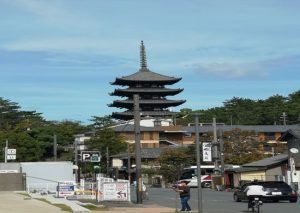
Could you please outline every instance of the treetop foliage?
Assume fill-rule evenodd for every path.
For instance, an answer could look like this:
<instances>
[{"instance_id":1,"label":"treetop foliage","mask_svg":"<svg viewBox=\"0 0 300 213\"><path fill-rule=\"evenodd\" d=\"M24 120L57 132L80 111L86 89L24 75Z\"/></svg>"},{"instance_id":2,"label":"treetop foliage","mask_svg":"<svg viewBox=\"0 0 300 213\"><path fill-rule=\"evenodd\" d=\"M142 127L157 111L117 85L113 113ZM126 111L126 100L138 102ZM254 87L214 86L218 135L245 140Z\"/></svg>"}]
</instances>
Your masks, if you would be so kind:
<instances>
[{"instance_id":1,"label":"treetop foliage","mask_svg":"<svg viewBox=\"0 0 300 213\"><path fill-rule=\"evenodd\" d=\"M300 90L299 90L291 94L286 97L279 95L274 95L264 100L254 100L246 98L242 98L234 97L231 99L223 102L223 106L211 108L206 110L194 110L187 108L181 109L177 117L177 124L186 125L189 123L194 123L194 119L193 116L189 116L190 114L195 113L200 113L200 118L201 122L207 122L211 123L213 116L217 118L218 123L224 123L227 125L275 125L273 124L282 125L283 123L283 112L287 113L286 114L286 124L300 124Z\"/></svg>"}]
</instances>

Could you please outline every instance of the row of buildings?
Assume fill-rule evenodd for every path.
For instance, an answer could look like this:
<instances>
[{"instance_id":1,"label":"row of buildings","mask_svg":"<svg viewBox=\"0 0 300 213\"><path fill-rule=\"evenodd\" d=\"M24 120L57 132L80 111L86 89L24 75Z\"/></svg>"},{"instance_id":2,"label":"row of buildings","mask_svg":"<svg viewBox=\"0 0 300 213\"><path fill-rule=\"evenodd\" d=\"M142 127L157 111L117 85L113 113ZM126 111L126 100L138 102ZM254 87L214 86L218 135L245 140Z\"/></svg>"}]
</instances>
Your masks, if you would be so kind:
<instances>
[{"instance_id":1,"label":"row of buildings","mask_svg":"<svg viewBox=\"0 0 300 213\"><path fill-rule=\"evenodd\" d=\"M262 180L282 180L291 181L291 166L290 160L292 155L290 149L295 148L300 149L300 133L300 127L296 125L261 125L257 126L239 125L217 125L217 130L222 130L225 140L230 140L230 136L233 132L242 135L248 144L255 143L260 145L255 148L260 152L265 155L266 159L260 161L242 165L238 168L227 167L226 171L228 187L233 187L238 185L241 180L261 179ZM155 119L145 119L141 121L141 128L142 162L144 167L154 166L158 167L159 165L156 160L164 149L186 146L195 144L195 126L185 126L173 125L171 120L161 120L159 125ZM111 127L117 134L123 137L128 144L134 145L135 134L132 120L127 122L116 126ZM114 167L123 172L127 170L128 157L130 156L132 164L134 164L134 153L126 153L128 152L110 156L111 167ZM209 142L213 141L213 125L204 124L200 124L199 129L201 141ZM94 132L89 132L86 134L75 135L76 144L83 149L85 148L84 142L92 136ZM297 171L294 180L300 180L300 176L298 177L300 170L300 159L297 153L293 154L295 165L294 170ZM279 146L282 149L275 149ZM271 155L271 158L266 158Z\"/></svg>"}]
</instances>

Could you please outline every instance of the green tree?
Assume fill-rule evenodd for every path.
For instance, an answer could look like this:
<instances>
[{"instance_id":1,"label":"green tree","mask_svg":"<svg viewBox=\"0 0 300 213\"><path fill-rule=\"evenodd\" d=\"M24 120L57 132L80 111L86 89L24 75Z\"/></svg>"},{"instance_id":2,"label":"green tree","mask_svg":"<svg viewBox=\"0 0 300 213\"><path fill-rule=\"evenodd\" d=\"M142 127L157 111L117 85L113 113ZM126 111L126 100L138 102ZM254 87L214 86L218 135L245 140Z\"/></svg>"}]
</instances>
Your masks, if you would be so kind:
<instances>
[{"instance_id":1,"label":"green tree","mask_svg":"<svg viewBox=\"0 0 300 213\"><path fill-rule=\"evenodd\" d=\"M254 132L249 132L239 130L241 129L236 129L234 130L229 132L225 132L223 136L227 139L225 140L224 141L224 151L225 163L227 164L231 164L240 165L251 162L252 161L259 160L264 158L263 153L259 151L259 142L258 142L252 138L256 137Z\"/></svg>"},{"instance_id":2,"label":"green tree","mask_svg":"<svg viewBox=\"0 0 300 213\"><path fill-rule=\"evenodd\" d=\"M87 145L89 150L99 150L102 156L101 161L101 172L105 173L106 171L107 166L106 161L107 163L106 154L106 150L108 147L109 155L112 155L117 154L126 150L127 149L127 145L124 139L113 131L113 129L105 127L105 128L98 129L95 134L87 143Z\"/></svg>"},{"instance_id":3,"label":"green tree","mask_svg":"<svg viewBox=\"0 0 300 213\"><path fill-rule=\"evenodd\" d=\"M161 166L160 171L160 172L163 176L167 182L173 182L179 180L179 179L182 174L184 168L190 165L194 161L193 157L188 153L192 150L190 150L186 148L176 148L172 149L167 149L162 152L158 160Z\"/></svg>"}]
</instances>

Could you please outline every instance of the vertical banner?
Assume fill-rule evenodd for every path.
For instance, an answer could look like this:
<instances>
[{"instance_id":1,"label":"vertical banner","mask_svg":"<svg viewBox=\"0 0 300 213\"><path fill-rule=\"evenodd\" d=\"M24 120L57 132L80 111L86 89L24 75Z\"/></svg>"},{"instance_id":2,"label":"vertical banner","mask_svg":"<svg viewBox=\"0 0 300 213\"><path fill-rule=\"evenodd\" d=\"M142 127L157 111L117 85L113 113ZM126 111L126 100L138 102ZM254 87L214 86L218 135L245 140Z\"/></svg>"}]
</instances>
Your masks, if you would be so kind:
<instances>
[{"instance_id":1,"label":"vertical banner","mask_svg":"<svg viewBox=\"0 0 300 213\"><path fill-rule=\"evenodd\" d=\"M203 142L202 145L203 161L206 162L211 162L212 160L212 155L211 150L212 146L211 148L211 143Z\"/></svg>"}]
</instances>

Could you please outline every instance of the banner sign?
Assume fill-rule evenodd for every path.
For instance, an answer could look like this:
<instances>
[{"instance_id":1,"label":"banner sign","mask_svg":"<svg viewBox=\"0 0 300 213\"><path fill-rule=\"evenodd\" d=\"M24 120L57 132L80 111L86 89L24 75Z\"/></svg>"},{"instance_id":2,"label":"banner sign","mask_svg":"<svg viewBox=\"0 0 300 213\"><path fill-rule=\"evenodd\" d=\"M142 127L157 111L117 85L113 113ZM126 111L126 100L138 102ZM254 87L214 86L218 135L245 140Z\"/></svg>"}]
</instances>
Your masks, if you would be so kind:
<instances>
[{"instance_id":1,"label":"banner sign","mask_svg":"<svg viewBox=\"0 0 300 213\"><path fill-rule=\"evenodd\" d=\"M203 157L203 161L206 162L211 162L212 160L211 145L211 143L202 143L202 147L203 151L202 149Z\"/></svg>"},{"instance_id":2,"label":"banner sign","mask_svg":"<svg viewBox=\"0 0 300 213\"><path fill-rule=\"evenodd\" d=\"M103 200L110 201L127 201L128 199L128 185L130 185L126 182L115 182L113 183L103 183Z\"/></svg>"}]
</instances>

